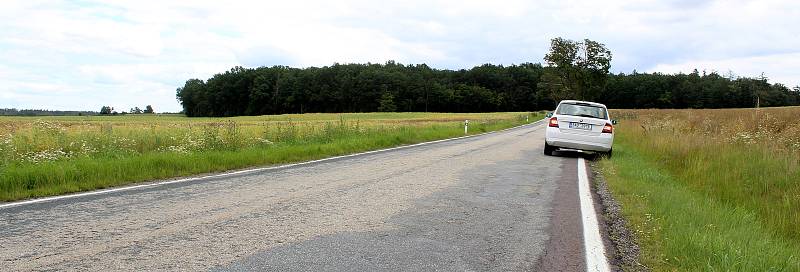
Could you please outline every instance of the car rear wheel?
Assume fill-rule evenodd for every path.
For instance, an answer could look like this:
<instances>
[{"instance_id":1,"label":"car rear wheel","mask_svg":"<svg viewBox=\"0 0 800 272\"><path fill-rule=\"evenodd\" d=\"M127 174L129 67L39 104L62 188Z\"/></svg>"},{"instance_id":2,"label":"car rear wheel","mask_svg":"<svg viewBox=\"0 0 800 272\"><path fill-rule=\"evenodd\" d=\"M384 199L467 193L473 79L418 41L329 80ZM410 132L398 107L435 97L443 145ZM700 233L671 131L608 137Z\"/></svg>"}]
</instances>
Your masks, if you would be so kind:
<instances>
[{"instance_id":1,"label":"car rear wheel","mask_svg":"<svg viewBox=\"0 0 800 272\"><path fill-rule=\"evenodd\" d=\"M545 142L543 154L548 156L552 156L552 154L555 149L555 147L551 146Z\"/></svg>"},{"instance_id":2,"label":"car rear wheel","mask_svg":"<svg viewBox=\"0 0 800 272\"><path fill-rule=\"evenodd\" d=\"M613 149L610 149L610 150L604 153L603 155L605 158L609 158L609 159L611 158L613 153Z\"/></svg>"}]
</instances>

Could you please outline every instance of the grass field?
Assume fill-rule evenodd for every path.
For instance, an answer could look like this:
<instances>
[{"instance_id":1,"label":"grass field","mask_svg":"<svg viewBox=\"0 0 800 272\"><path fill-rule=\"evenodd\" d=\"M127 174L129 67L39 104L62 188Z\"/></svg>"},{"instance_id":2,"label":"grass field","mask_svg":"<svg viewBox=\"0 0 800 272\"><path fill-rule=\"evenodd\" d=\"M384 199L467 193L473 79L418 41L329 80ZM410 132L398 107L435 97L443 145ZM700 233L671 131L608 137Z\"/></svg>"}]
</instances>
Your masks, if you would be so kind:
<instances>
[{"instance_id":1,"label":"grass field","mask_svg":"<svg viewBox=\"0 0 800 272\"><path fill-rule=\"evenodd\" d=\"M623 212L639 239L642 249L642 263L656 271L800 271L800 136L799 107L781 108L706 110L620 110L612 112L613 117L620 120L615 140L615 153L612 159L598 162L610 188L623 207Z\"/></svg>"},{"instance_id":2,"label":"grass field","mask_svg":"<svg viewBox=\"0 0 800 272\"><path fill-rule=\"evenodd\" d=\"M448 114L440 113L354 113L350 114L314 114L221 118L190 118L174 115L146 115L71 117L0 117L0 202L103 188L137 182L262 165L277 164L307 160L464 135L463 124L465 119L470 120L470 135L524 124L527 116L532 121L542 117L535 114L521 113Z\"/></svg>"}]
</instances>

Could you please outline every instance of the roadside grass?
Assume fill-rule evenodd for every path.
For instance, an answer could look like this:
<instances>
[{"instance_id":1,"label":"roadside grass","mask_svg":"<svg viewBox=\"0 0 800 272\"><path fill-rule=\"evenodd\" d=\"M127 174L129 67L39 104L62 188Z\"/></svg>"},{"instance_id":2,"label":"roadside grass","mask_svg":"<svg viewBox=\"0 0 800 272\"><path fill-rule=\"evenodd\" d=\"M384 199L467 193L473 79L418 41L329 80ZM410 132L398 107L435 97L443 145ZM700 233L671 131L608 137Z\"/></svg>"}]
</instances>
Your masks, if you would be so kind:
<instances>
[{"instance_id":1,"label":"roadside grass","mask_svg":"<svg viewBox=\"0 0 800 272\"><path fill-rule=\"evenodd\" d=\"M641 245L641 262L655 271L800 271L800 189L800 148L796 145L797 129L790 125L800 112L799 108L775 108L756 111L752 109L717 110L632 110L611 112L623 119L617 128L615 138L615 156L611 159L598 162L611 190L622 205L624 214Z\"/></svg>"},{"instance_id":2,"label":"roadside grass","mask_svg":"<svg viewBox=\"0 0 800 272\"><path fill-rule=\"evenodd\" d=\"M50 119L0 118L0 126L5 125L11 133L0 135L0 201L8 201L112 187L138 182L258 166L304 161L433 140L463 136L463 119L470 119L470 135L512 127L541 118L539 114L517 113L460 114L422 113L375 113L371 114L326 114L198 119L173 116L149 116L90 117L85 119L57 117Z\"/></svg>"}]
</instances>

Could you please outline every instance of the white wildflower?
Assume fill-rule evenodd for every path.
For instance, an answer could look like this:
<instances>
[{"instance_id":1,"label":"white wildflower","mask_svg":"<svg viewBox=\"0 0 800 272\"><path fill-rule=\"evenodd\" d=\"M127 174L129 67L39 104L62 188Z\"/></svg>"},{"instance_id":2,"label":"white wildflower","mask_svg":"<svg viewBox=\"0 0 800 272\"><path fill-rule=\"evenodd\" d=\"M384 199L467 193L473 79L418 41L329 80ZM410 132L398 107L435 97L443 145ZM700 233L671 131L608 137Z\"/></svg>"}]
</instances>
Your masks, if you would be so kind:
<instances>
[{"instance_id":1,"label":"white wildflower","mask_svg":"<svg viewBox=\"0 0 800 272\"><path fill-rule=\"evenodd\" d=\"M132 151L134 148L136 144L135 140L123 137L116 137L112 138L112 145L118 148L123 150Z\"/></svg>"},{"instance_id":2,"label":"white wildflower","mask_svg":"<svg viewBox=\"0 0 800 272\"><path fill-rule=\"evenodd\" d=\"M262 138L258 137L254 139L256 140L256 141L263 144L273 144L273 142L267 139Z\"/></svg>"},{"instance_id":3,"label":"white wildflower","mask_svg":"<svg viewBox=\"0 0 800 272\"><path fill-rule=\"evenodd\" d=\"M0 138L0 143L3 145L10 146L13 142L13 135L9 134L6 134L5 136L4 134L2 138Z\"/></svg>"},{"instance_id":4,"label":"white wildflower","mask_svg":"<svg viewBox=\"0 0 800 272\"><path fill-rule=\"evenodd\" d=\"M159 148L159 151L164 152L172 152L174 153L187 154L191 152L184 146L165 146L167 147L163 147Z\"/></svg>"},{"instance_id":5,"label":"white wildflower","mask_svg":"<svg viewBox=\"0 0 800 272\"><path fill-rule=\"evenodd\" d=\"M20 156L20 160L24 162L28 162L36 164L46 162L55 161L64 158L68 158L69 156L67 153L60 149L49 149L36 152L29 152L25 153Z\"/></svg>"}]
</instances>

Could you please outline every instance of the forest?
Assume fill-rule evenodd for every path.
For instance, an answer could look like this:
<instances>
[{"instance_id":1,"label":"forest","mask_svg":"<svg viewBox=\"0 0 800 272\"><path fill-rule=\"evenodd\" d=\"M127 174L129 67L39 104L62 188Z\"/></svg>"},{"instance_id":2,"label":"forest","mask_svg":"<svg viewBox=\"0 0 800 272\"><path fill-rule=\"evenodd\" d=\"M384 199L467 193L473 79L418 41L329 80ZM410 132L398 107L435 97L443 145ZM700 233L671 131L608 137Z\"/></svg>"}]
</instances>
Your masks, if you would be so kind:
<instances>
[{"instance_id":1,"label":"forest","mask_svg":"<svg viewBox=\"0 0 800 272\"><path fill-rule=\"evenodd\" d=\"M508 66L487 64L460 70L447 70L435 69L423 64L405 65L390 61L384 64L336 64L324 67L294 68L282 66L252 68L236 67L205 80L191 79L176 91L186 116L227 116L327 112L365 112L388 111L413 112L475 112L528 111L551 109L556 105L555 97L543 85L543 76L550 68L537 63L526 63ZM767 78L755 78L724 76L714 72L695 72L688 74L634 73L626 74L606 74L605 84L583 98L604 103L611 108L739 108L761 106L783 106L800 104L800 87L790 88L780 84L769 84Z\"/></svg>"}]
</instances>

